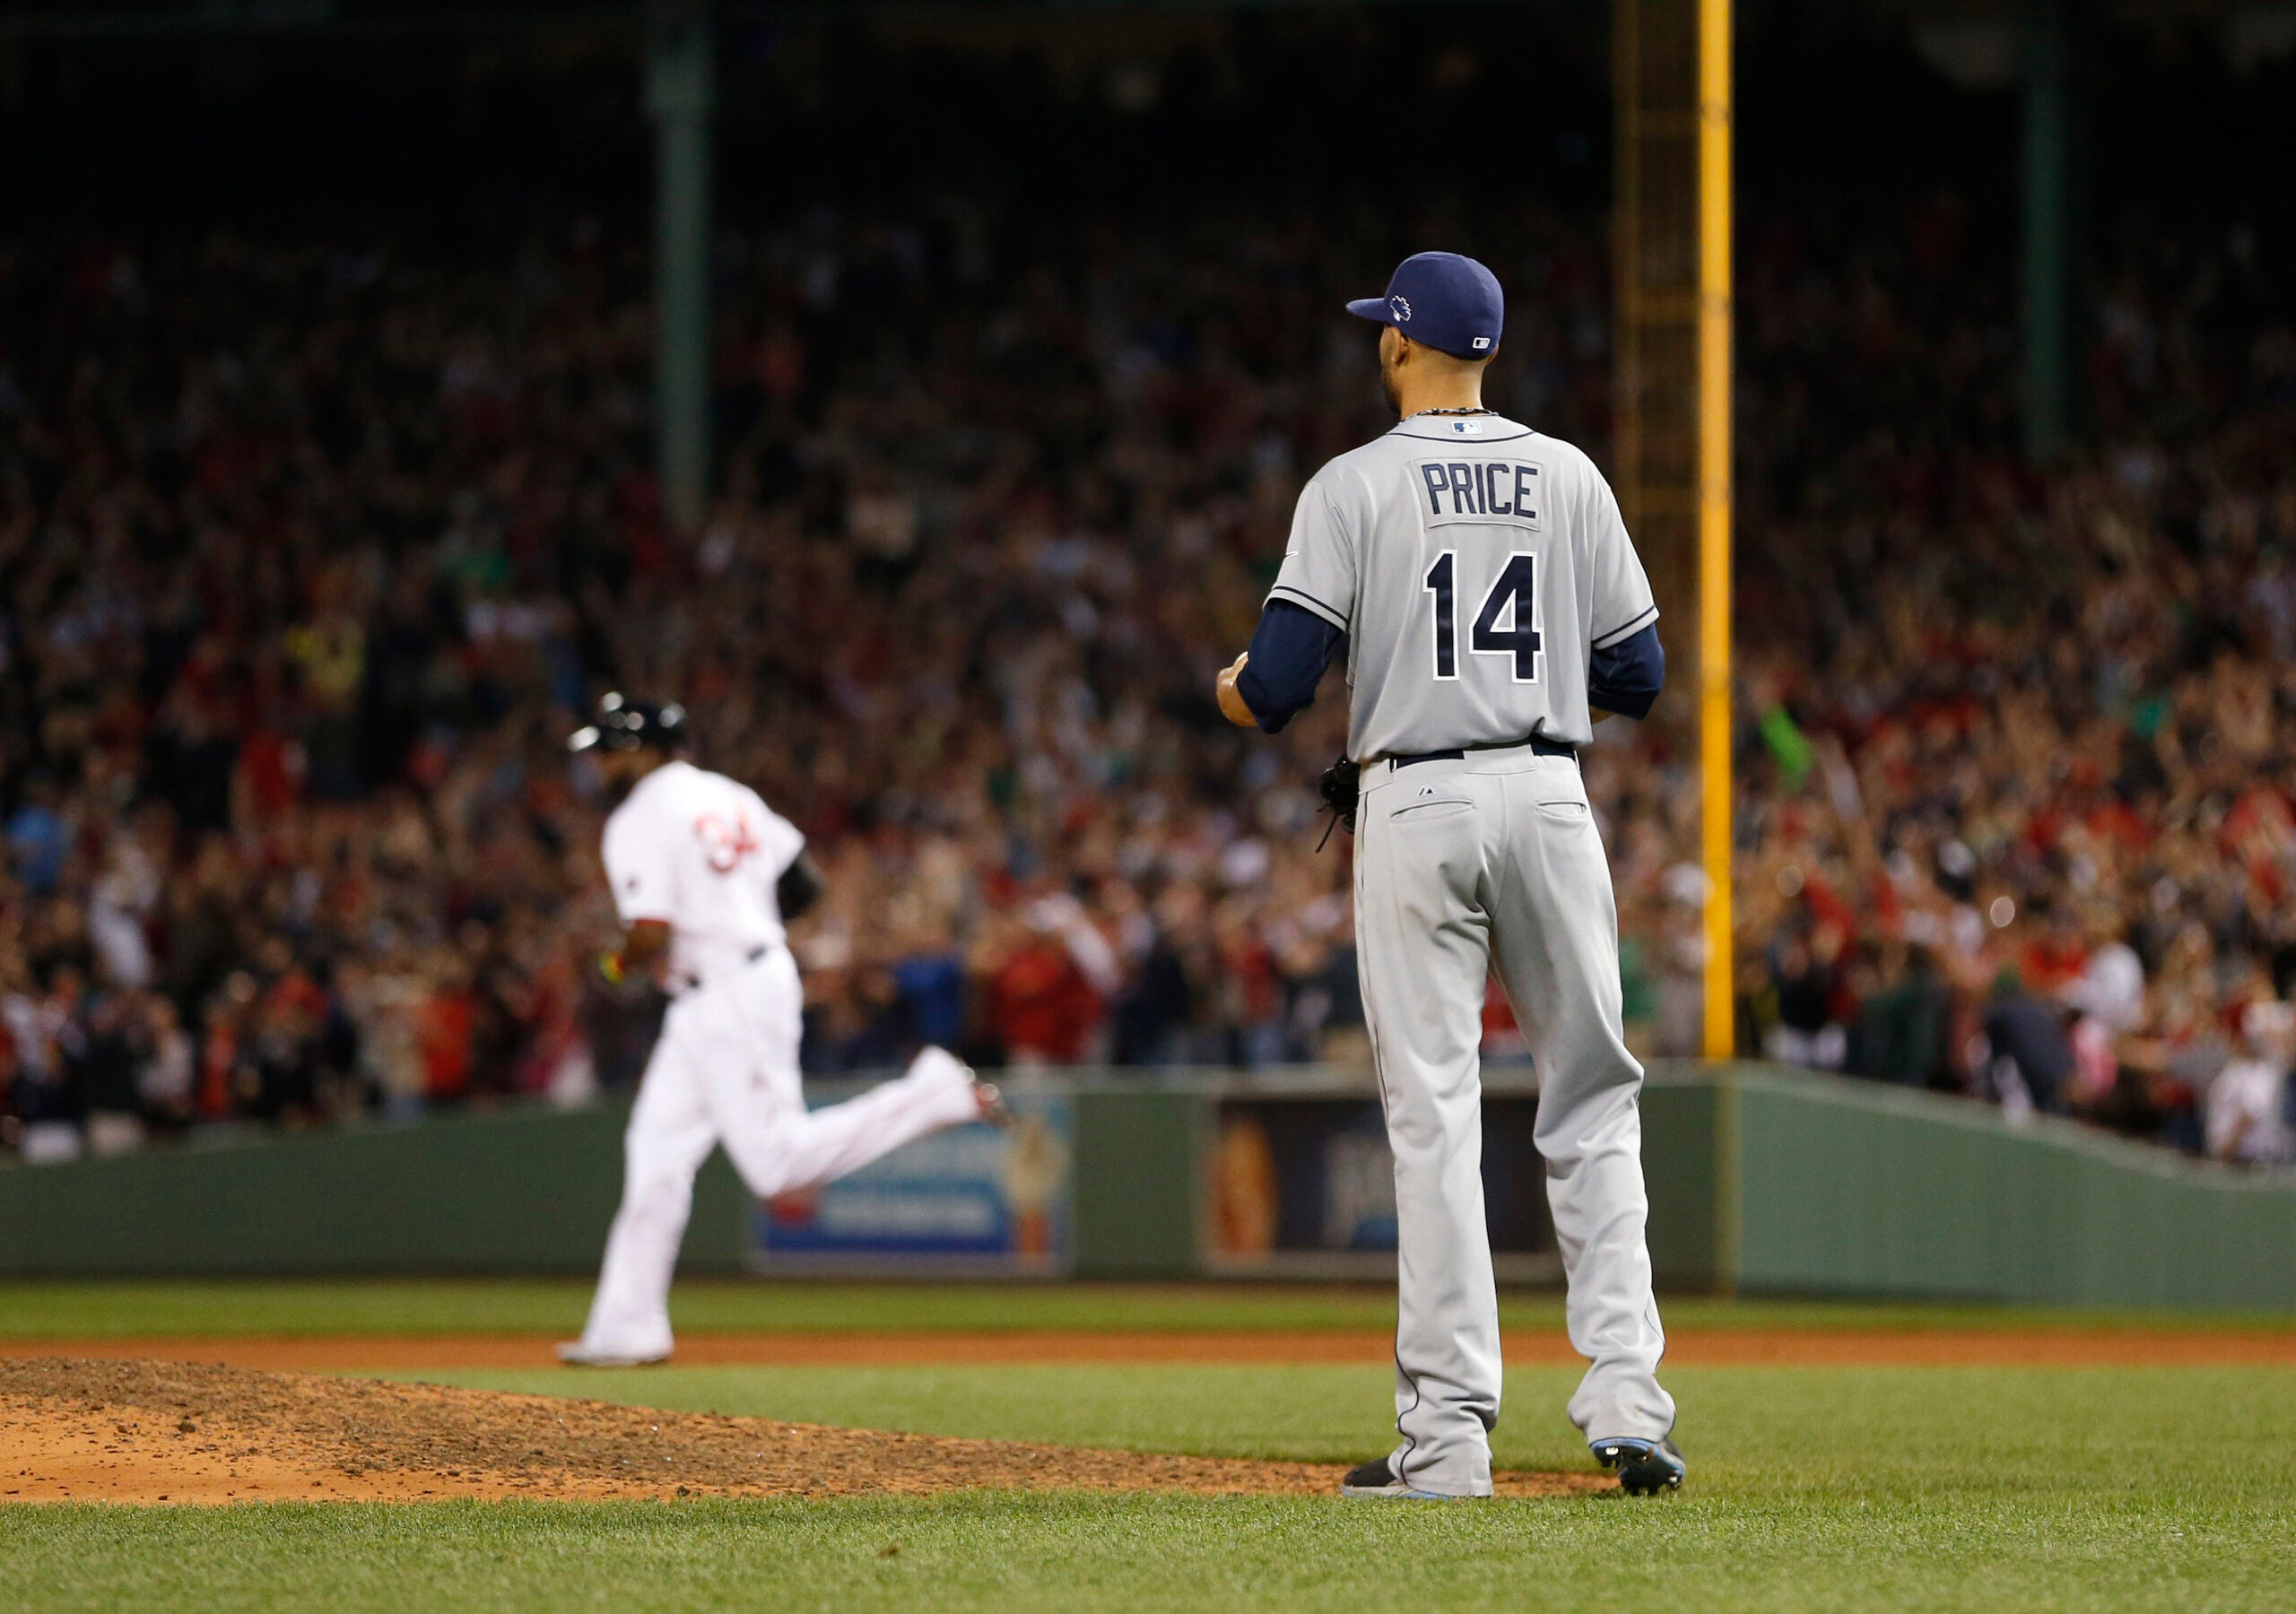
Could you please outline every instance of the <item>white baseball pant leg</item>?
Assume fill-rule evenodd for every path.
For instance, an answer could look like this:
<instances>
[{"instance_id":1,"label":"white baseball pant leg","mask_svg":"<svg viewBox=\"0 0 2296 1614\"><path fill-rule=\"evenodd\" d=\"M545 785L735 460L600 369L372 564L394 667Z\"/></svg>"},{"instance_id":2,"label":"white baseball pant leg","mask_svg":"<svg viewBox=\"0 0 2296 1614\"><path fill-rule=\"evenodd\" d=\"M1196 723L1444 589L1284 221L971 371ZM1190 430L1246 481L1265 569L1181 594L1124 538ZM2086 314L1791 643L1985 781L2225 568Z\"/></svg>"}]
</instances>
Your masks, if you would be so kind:
<instances>
[{"instance_id":1,"label":"white baseball pant leg","mask_svg":"<svg viewBox=\"0 0 2296 1614\"><path fill-rule=\"evenodd\" d=\"M752 965L725 968L671 1002L624 1138L625 1181L581 1344L591 1351L643 1358L667 1354L674 1344L666 1303L678 1249L690 1214L694 1177L715 1145L722 1143L747 1188L761 1199L812 1187L850 1173L918 1137L978 1118L971 1073L952 1056L935 1047L921 1053L904 1075L844 1103L808 1111L804 1105L798 1062L802 998L796 968L786 948L775 948Z\"/></svg>"},{"instance_id":2,"label":"white baseball pant leg","mask_svg":"<svg viewBox=\"0 0 2296 1614\"><path fill-rule=\"evenodd\" d=\"M1651 1292L1637 1103L1642 1072L1622 1044L1614 908L1606 860L1575 762L1523 750L1375 770L1358 812L1357 925L1364 999L1395 1158L1399 1237L1396 1473L1413 1488L1445 1495L1490 1495L1489 1431L1498 1419L1501 1385L1500 1337L1481 1176L1480 1046L1484 989L1493 959L1528 1033L1542 1085L1536 1135L1567 1278L1570 1337L1592 1365L1569 1410L1588 1438L1663 1436L1673 1426L1674 1403L1655 1380L1664 1341Z\"/></svg>"}]
</instances>

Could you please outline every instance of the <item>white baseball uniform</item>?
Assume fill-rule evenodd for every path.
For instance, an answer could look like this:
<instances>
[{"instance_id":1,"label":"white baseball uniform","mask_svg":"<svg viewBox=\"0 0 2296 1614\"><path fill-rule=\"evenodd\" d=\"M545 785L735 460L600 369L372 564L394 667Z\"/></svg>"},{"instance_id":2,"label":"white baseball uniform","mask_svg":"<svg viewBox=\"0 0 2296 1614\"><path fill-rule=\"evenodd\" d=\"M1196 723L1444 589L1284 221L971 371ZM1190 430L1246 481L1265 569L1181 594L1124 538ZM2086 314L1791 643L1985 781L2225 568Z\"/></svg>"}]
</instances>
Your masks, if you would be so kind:
<instances>
[{"instance_id":1,"label":"white baseball uniform","mask_svg":"<svg viewBox=\"0 0 2296 1614\"><path fill-rule=\"evenodd\" d=\"M802 1097L798 1059L802 1003L799 975L785 941L776 883L803 849L804 837L745 785L675 759L644 776L607 820L603 858L622 922L665 921L673 933L665 976L673 994L625 1134L625 1183L580 1348L591 1355L646 1359L667 1355L673 1343L666 1298L698 1171L714 1145L722 1144L749 1190L764 1199L843 1176L917 1137L978 1118L972 1075L959 1061L938 1048L927 1048L904 1075L846 1103L808 1112Z\"/></svg>"},{"instance_id":2,"label":"white baseball uniform","mask_svg":"<svg viewBox=\"0 0 2296 1614\"><path fill-rule=\"evenodd\" d=\"M1569 1334L1591 1366L1568 1411L1591 1441L1665 1436L1675 1410L1654 1374L1665 1344L1650 1283L1638 1109L1642 1071L1623 1043L1616 915L1606 858L1571 749L1591 740L1590 657L1648 629L1658 612L1609 487L1583 452L1502 417L1421 415L1326 465L1302 491L1286 557L1268 599L1310 611L1348 635L1352 757L1362 766L1354 892L1363 1000L1395 1159L1399 1240L1396 1478L1417 1490L1453 1496L1491 1494L1490 1431L1499 1413L1502 1365L1482 1182L1479 1051L1486 982L1494 965L1530 1037L1541 1091L1535 1132L1569 1288Z\"/></svg>"}]
</instances>

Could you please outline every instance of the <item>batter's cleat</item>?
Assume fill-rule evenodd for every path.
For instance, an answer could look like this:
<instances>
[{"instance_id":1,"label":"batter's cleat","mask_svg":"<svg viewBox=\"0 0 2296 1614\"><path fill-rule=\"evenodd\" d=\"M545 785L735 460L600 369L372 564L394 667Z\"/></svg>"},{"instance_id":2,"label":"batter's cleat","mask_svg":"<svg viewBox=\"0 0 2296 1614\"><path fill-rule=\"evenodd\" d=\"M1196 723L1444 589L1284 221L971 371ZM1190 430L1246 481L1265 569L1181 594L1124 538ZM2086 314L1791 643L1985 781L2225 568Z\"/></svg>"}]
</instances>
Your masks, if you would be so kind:
<instances>
[{"instance_id":1,"label":"batter's cleat","mask_svg":"<svg viewBox=\"0 0 2296 1614\"><path fill-rule=\"evenodd\" d=\"M669 1361L671 1353L666 1349L655 1353L624 1352L588 1347L579 1341L560 1342L555 1349L557 1358L562 1365L583 1367L629 1367L658 1365Z\"/></svg>"},{"instance_id":2,"label":"batter's cleat","mask_svg":"<svg viewBox=\"0 0 2296 1614\"><path fill-rule=\"evenodd\" d=\"M1603 1467L1617 1471L1622 1490L1628 1495L1645 1496L1680 1489L1687 1469L1683 1453L1669 1436L1655 1441L1625 1437L1594 1441L1591 1448Z\"/></svg>"},{"instance_id":3,"label":"batter's cleat","mask_svg":"<svg viewBox=\"0 0 2296 1614\"><path fill-rule=\"evenodd\" d=\"M974 1102L973 1120L1007 1130L1016 1123L1009 1106L996 1085L981 1080L972 1068L944 1047L930 1044L919 1051L906 1072L907 1079L939 1079L965 1084Z\"/></svg>"},{"instance_id":4,"label":"batter's cleat","mask_svg":"<svg viewBox=\"0 0 2296 1614\"><path fill-rule=\"evenodd\" d=\"M974 1095L980 1121L1003 1130L1011 1130L1016 1124L1016 1117L996 1085L975 1080Z\"/></svg>"},{"instance_id":5,"label":"batter's cleat","mask_svg":"<svg viewBox=\"0 0 2296 1614\"><path fill-rule=\"evenodd\" d=\"M1458 1500L1462 1498L1413 1488L1395 1475L1389 1457L1382 1457L1359 1465L1347 1472L1343 1480L1341 1493L1344 1497L1416 1500Z\"/></svg>"}]
</instances>

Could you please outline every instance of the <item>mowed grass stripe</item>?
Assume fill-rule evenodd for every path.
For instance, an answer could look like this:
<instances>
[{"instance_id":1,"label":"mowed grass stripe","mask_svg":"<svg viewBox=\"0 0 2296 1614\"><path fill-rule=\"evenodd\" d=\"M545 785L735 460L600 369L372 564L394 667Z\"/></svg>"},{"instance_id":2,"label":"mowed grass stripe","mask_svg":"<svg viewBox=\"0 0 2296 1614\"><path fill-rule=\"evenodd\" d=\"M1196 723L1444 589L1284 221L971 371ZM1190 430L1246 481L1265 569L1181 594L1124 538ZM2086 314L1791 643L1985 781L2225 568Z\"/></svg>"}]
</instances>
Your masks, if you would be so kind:
<instances>
[{"instance_id":1,"label":"mowed grass stripe","mask_svg":"<svg viewBox=\"0 0 2296 1614\"><path fill-rule=\"evenodd\" d=\"M1477 1506L966 1496L935 1502L373 1505L209 1509L0 1508L0 1538L14 1606L50 1610L239 1610L301 1608L400 1614L412 1608L498 1614L563 1610L1258 1610L1407 1607L1461 1611L1638 1607L1733 1614L1838 1610L2119 1611L2175 1607L2182 1614L2241 1614L2288 1606L2284 1514L2265 1502L2170 1490L2144 1496L1996 1497L1952 1508L1908 1498L1814 1497L1753 1504L1722 1495Z\"/></svg>"},{"instance_id":2,"label":"mowed grass stripe","mask_svg":"<svg viewBox=\"0 0 2296 1614\"><path fill-rule=\"evenodd\" d=\"M674 1321L684 1332L1006 1332L1091 1330L1195 1332L1385 1332L1394 1326L1394 1290L1386 1285L812 1283L730 1280L681 1282L674 1300ZM587 1279L483 1280L0 1281L0 1349L5 1341L193 1336L575 1332L591 1294ZM1665 1297L1661 1305L1674 1329L1948 1331L2037 1328L2180 1330L2296 1334L2296 1315L2193 1315L2054 1311L1978 1306L1885 1305ZM1509 1328L1562 1331L1561 1299L1551 1292L1513 1291L1501 1296L1501 1323Z\"/></svg>"}]
</instances>

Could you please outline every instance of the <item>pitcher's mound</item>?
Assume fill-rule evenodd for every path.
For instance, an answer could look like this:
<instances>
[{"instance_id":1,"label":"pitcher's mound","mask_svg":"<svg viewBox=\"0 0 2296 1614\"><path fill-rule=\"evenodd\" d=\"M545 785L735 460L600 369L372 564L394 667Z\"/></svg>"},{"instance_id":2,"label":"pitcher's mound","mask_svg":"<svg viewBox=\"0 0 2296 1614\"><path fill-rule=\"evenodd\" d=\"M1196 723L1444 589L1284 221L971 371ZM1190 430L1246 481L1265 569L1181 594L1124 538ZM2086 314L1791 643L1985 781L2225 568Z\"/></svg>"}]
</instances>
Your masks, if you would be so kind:
<instances>
[{"instance_id":1,"label":"pitcher's mound","mask_svg":"<svg viewBox=\"0 0 2296 1614\"><path fill-rule=\"evenodd\" d=\"M1338 1466L1151 1454L850 1429L718 1415L648 1410L592 1401L166 1362L43 1358L0 1362L0 1501L69 1499L171 1503L295 1499L401 1500L457 1497L564 1498L919 1495L964 1488L1158 1491L1226 1495L1335 1494ZM1500 1494L1513 1497L1561 1496L1605 1488L1607 1477L1592 1472L1502 1475Z\"/></svg>"}]
</instances>

